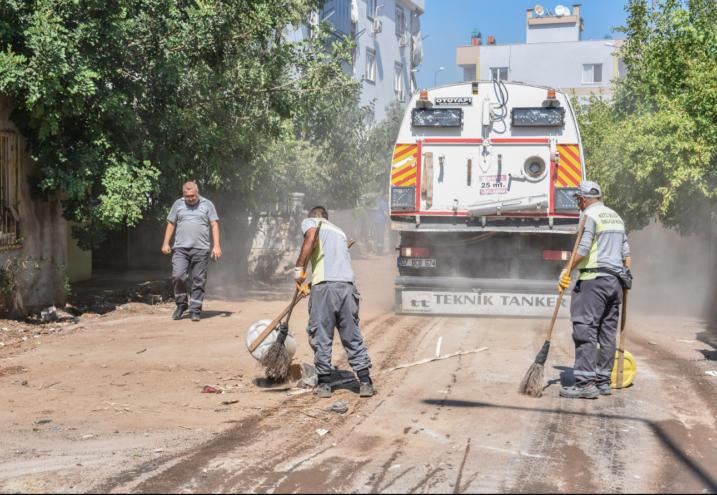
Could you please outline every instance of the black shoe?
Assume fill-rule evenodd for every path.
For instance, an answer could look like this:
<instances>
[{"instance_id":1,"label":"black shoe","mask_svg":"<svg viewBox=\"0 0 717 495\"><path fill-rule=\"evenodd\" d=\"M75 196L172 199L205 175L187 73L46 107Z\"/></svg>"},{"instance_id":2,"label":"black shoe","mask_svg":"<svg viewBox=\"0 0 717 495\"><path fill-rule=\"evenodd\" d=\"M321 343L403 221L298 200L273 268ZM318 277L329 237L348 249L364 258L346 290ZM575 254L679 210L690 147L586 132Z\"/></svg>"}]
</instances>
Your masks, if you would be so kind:
<instances>
[{"instance_id":1,"label":"black shoe","mask_svg":"<svg viewBox=\"0 0 717 495\"><path fill-rule=\"evenodd\" d=\"M172 315L172 319L175 320L179 320L182 318L183 314L186 309L187 308L179 305L178 305Z\"/></svg>"},{"instance_id":2,"label":"black shoe","mask_svg":"<svg viewBox=\"0 0 717 495\"><path fill-rule=\"evenodd\" d=\"M201 312L196 311L192 311L191 313L190 311L191 321L194 322L198 322L201 320L200 313Z\"/></svg>"},{"instance_id":3,"label":"black shoe","mask_svg":"<svg viewBox=\"0 0 717 495\"><path fill-rule=\"evenodd\" d=\"M370 382L362 382L361 384L360 382L360 387L359 396L362 397L371 397L376 394L373 384Z\"/></svg>"}]
</instances>

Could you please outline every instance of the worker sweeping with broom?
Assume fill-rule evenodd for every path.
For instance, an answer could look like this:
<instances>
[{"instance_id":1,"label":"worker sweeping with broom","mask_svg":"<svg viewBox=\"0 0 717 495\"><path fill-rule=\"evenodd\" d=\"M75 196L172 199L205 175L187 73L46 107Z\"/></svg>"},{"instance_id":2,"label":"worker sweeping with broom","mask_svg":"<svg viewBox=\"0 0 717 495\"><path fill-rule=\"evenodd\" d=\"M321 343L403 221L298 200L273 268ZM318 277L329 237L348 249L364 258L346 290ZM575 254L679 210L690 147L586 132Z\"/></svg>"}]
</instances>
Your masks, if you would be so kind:
<instances>
[{"instance_id":1,"label":"worker sweeping with broom","mask_svg":"<svg viewBox=\"0 0 717 495\"><path fill-rule=\"evenodd\" d=\"M302 223L303 243L294 271L294 278L298 284L302 284L307 276L303 268L310 257L312 265L311 288L309 299L309 321L307 330L310 344L315 354L315 366L318 377L318 383L315 392L319 398L331 398L332 391L330 386L332 369L331 362L334 328L338 329L339 336L348 356L349 363L358 377L360 385L359 396L364 397L374 396L375 391L370 375L371 362L359 326L359 293L355 286L355 280L346 236L342 230L328 221L328 212L323 206L316 206L310 210L309 215ZM314 243L314 237L319 234L318 242Z\"/></svg>"},{"instance_id":2,"label":"worker sweeping with broom","mask_svg":"<svg viewBox=\"0 0 717 495\"><path fill-rule=\"evenodd\" d=\"M598 184L591 181L582 181L575 195L579 207L583 214L578 229L577 237L566 268L561 273L558 286L559 294L544 344L519 386L519 392L537 397L543 395L543 372L558 311L565 291L571 283L571 272L577 267L581 272L571 298L571 316L576 354L574 369L576 385L560 388L560 397L594 399L601 395L611 395L611 375L615 356L618 319L624 291L631 289L632 277L630 272L631 258L623 221L619 215L602 203L602 193ZM622 368L625 344L621 341L621 356L618 368L618 389L623 386ZM623 342L625 316L623 311L621 338Z\"/></svg>"},{"instance_id":3,"label":"worker sweeping with broom","mask_svg":"<svg viewBox=\"0 0 717 495\"><path fill-rule=\"evenodd\" d=\"M571 297L571 320L573 324L573 338L576 350L574 372L576 382L574 386L560 388L560 397L593 399L601 395L611 395L610 381L615 357L619 313L623 298L623 288L630 289L631 275L629 271L631 263L630 252L623 220L619 215L602 203L602 193L598 184L591 181L582 181L576 194L578 204L585 217L583 230L575 258L570 267L561 273L559 285L563 290L570 286L572 269L578 268L580 273Z\"/></svg>"}]
</instances>

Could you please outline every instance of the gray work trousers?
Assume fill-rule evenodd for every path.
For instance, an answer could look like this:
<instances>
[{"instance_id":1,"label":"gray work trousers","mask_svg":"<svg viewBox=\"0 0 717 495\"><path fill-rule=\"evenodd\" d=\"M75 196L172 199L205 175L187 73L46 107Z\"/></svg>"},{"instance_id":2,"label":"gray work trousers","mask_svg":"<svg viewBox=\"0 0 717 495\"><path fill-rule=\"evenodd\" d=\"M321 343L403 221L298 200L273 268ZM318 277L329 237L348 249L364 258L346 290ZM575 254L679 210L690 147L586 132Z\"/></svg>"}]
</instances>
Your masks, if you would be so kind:
<instances>
[{"instance_id":1,"label":"gray work trousers","mask_svg":"<svg viewBox=\"0 0 717 495\"><path fill-rule=\"evenodd\" d=\"M601 276L591 280L584 280L577 283L571 298L571 318L573 325L573 338L575 346L575 358L574 373L577 385L582 386L593 384L609 383L615 357L619 310L623 294L619 280L613 276Z\"/></svg>"},{"instance_id":2,"label":"gray work trousers","mask_svg":"<svg viewBox=\"0 0 717 495\"><path fill-rule=\"evenodd\" d=\"M371 364L367 349L363 341L359 325L359 294L354 285L347 282L324 282L311 287L309 302L309 321L307 329L310 344L315 354L315 367L318 375L330 375L332 370L331 363L334 328L338 329L339 336L347 355L349 363L355 372L370 368Z\"/></svg>"},{"instance_id":3,"label":"gray work trousers","mask_svg":"<svg viewBox=\"0 0 717 495\"><path fill-rule=\"evenodd\" d=\"M209 250L192 248L175 248L172 257L172 275L174 286L175 303L179 306L188 307L190 311L201 311L205 293L205 289L209 260Z\"/></svg>"}]
</instances>

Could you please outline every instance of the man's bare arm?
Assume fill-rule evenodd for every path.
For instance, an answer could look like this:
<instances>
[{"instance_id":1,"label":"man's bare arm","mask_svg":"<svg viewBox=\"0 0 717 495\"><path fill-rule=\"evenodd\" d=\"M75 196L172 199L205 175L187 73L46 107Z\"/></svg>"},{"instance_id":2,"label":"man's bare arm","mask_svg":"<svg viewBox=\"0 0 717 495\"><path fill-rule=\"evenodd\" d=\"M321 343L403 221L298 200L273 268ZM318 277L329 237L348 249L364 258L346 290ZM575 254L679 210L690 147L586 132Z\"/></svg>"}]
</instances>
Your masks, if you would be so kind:
<instances>
[{"instance_id":1,"label":"man's bare arm","mask_svg":"<svg viewBox=\"0 0 717 495\"><path fill-rule=\"evenodd\" d=\"M165 254L171 254L171 249L169 243L173 234L175 230L175 224L171 222L168 222L166 227L165 234L161 250Z\"/></svg>"},{"instance_id":2,"label":"man's bare arm","mask_svg":"<svg viewBox=\"0 0 717 495\"><path fill-rule=\"evenodd\" d=\"M295 266L298 267L304 267L308 260L311 255L312 248L314 244L314 239L316 234L317 228L313 227L308 229L304 236L304 240L301 248L300 253Z\"/></svg>"},{"instance_id":3,"label":"man's bare arm","mask_svg":"<svg viewBox=\"0 0 717 495\"><path fill-rule=\"evenodd\" d=\"M574 258L572 266L570 267L570 271L574 270L577 265L586 257L576 254L575 258Z\"/></svg>"},{"instance_id":4,"label":"man's bare arm","mask_svg":"<svg viewBox=\"0 0 717 495\"><path fill-rule=\"evenodd\" d=\"M220 236L219 221L212 221L211 224L212 237L213 241L212 257L216 260L221 259L222 253L220 242Z\"/></svg>"}]
</instances>

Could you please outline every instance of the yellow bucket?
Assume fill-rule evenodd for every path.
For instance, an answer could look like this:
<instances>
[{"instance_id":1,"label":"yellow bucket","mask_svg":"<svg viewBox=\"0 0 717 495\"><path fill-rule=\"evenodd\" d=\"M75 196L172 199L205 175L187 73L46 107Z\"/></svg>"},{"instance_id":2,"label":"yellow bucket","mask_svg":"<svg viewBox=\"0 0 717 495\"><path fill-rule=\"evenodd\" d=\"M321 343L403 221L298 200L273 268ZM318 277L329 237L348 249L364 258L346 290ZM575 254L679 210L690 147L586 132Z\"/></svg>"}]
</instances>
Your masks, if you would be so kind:
<instances>
[{"instance_id":1,"label":"yellow bucket","mask_svg":"<svg viewBox=\"0 0 717 495\"><path fill-rule=\"evenodd\" d=\"M631 385L637 370L637 366L635 358L629 351L625 350L624 352L623 381L622 388L625 388ZM616 351L614 364L611 375L611 388L617 388L617 375L619 352Z\"/></svg>"}]
</instances>

